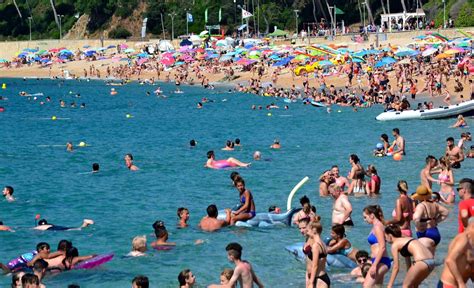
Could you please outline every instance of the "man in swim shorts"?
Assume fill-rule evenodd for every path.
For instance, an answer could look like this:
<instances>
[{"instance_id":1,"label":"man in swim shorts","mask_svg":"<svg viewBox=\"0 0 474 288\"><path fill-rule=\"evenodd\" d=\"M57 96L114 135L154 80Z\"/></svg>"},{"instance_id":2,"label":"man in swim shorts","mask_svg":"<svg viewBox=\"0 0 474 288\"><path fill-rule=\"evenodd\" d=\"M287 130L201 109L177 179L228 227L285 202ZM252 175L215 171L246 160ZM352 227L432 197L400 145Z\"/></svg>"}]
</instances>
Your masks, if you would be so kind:
<instances>
[{"instance_id":1,"label":"man in swim shorts","mask_svg":"<svg viewBox=\"0 0 474 288\"><path fill-rule=\"evenodd\" d=\"M444 264L445 264L437 287L440 288L465 287L469 279L474 282L474 217L470 217L467 229L463 233L459 234L451 241Z\"/></svg>"},{"instance_id":2,"label":"man in swim shorts","mask_svg":"<svg viewBox=\"0 0 474 288\"><path fill-rule=\"evenodd\" d=\"M252 288L254 282L259 288L263 288L264 286L260 281L249 262L241 259L242 253L242 246L237 243L231 243L226 246L227 256L229 261L235 264L234 272L232 277L227 284L222 285L221 287L230 288L235 286L239 282L241 288Z\"/></svg>"},{"instance_id":3,"label":"man in swim shorts","mask_svg":"<svg viewBox=\"0 0 474 288\"><path fill-rule=\"evenodd\" d=\"M222 228L228 225L229 225L231 218L231 211L232 210L228 209L225 210L226 214L226 218L225 220L221 220L217 219L218 213L218 212L217 208L215 204L212 204L207 207L207 213L208 215L202 218L198 226L203 230L205 231L212 232Z\"/></svg>"},{"instance_id":4,"label":"man in swim shorts","mask_svg":"<svg viewBox=\"0 0 474 288\"><path fill-rule=\"evenodd\" d=\"M351 218L352 206L347 195L343 191L341 187L335 183L334 183L329 186L329 191L335 200L333 206L332 221L333 225L336 224L340 224L348 226L353 226L354 224Z\"/></svg>"},{"instance_id":5,"label":"man in swim shorts","mask_svg":"<svg viewBox=\"0 0 474 288\"><path fill-rule=\"evenodd\" d=\"M393 135L395 139L390 148L394 149L393 150L392 154L401 153L402 155L406 155L405 139L400 135L400 132L398 128L394 128L392 131L392 135ZM396 150L395 148L396 146Z\"/></svg>"},{"instance_id":6,"label":"man in swim shorts","mask_svg":"<svg viewBox=\"0 0 474 288\"><path fill-rule=\"evenodd\" d=\"M14 189L12 186L5 186L3 190L3 196L5 197L6 201L10 202L14 202L15 200L15 198L11 195L13 195Z\"/></svg>"},{"instance_id":7,"label":"man in swim shorts","mask_svg":"<svg viewBox=\"0 0 474 288\"><path fill-rule=\"evenodd\" d=\"M460 148L459 147L454 145L454 138L449 136L446 140L447 144L445 154L448 158L450 162L451 166L451 168L455 168L456 169L461 168L461 164L460 164L464 159L463 153L462 153Z\"/></svg>"}]
</instances>

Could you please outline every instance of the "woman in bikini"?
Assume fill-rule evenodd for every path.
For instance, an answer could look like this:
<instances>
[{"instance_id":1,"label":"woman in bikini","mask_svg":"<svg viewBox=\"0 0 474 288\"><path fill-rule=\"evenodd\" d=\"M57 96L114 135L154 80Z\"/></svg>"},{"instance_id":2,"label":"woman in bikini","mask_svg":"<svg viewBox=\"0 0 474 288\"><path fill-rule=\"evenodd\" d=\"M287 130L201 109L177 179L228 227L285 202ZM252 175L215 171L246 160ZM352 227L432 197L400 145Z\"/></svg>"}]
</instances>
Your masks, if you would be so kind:
<instances>
[{"instance_id":1,"label":"woman in bikini","mask_svg":"<svg viewBox=\"0 0 474 288\"><path fill-rule=\"evenodd\" d=\"M385 274L390 270L391 264L391 260L388 256L386 248L386 242L383 221L384 223L383 213L379 205L369 205L363 209L363 218L367 223L372 225L372 230L368 236L367 240L371 247L372 266L371 267L368 274L366 276L362 287L373 287L377 285L382 286Z\"/></svg>"},{"instance_id":2,"label":"woman in bikini","mask_svg":"<svg viewBox=\"0 0 474 288\"><path fill-rule=\"evenodd\" d=\"M447 209L436 202L431 201L432 192L426 187L421 184L417 189L415 195L411 196L415 200L420 201L416 207L413 215L413 219L415 223L416 231L418 239L435 255L435 249L441 240L441 236L437 227L437 224L445 220L450 212Z\"/></svg>"},{"instance_id":3,"label":"woman in bikini","mask_svg":"<svg viewBox=\"0 0 474 288\"><path fill-rule=\"evenodd\" d=\"M349 258L355 262L357 262L356 255L359 250L355 249L352 245L350 241L346 238L344 225L339 224L335 224L331 230L331 239L328 244L327 251L330 254L341 254Z\"/></svg>"},{"instance_id":4,"label":"woman in bikini","mask_svg":"<svg viewBox=\"0 0 474 288\"><path fill-rule=\"evenodd\" d=\"M418 287L429 275L435 267L434 255L419 240L409 237L403 236L399 225L391 224L385 228L385 236L388 243L391 243L391 250L393 258L393 267L390 279L387 287L392 288L399 271L399 254L407 259L408 267L407 265L408 270L403 281L403 287ZM413 265L410 260L413 258Z\"/></svg>"},{"instance_id":5,"label":"woman in bikini","mask_svg":"<svg viewBox=\"0 0 474 288\"><path fill-rule=\"evenodd\" d=\"M242 178L235 180L235 186L239 192L239 195L241 207L237 210L232 212L231 221L230 225L234 225L238 221L245 221L253 218L256 214L256 209L252 194L251 194L250 190L246 189L244 180Z\"/></svg>"},{"instance_id":6,"label":"woman in bikini","mask_svg":"<svg viewBox=\"0 0 474 288\"><path fill-rule=\"evenodd\" d=\"M396 224L400 225L401 232L403 236L408 237L412 237L411 225L411 221L413 217L413 203L412 199L407 196L408 190L408 186L406 181L400 180L397 185L397 189L400 194L399 198L396 200L395 207L392 213L392 219L384 223L387 224Z\"/></svg>"},{"instance_id":7,"label":"woman in bikini","mask_svg":"<svg viewBox=\"0 0 474 288\"><path fill-rule=\"evenodd\" d=\"M326 271L326 262L327 252L326 247L322 241L320 237L322 230L322 226L320 222L313 222L308 225L307 232L309 239L310 245L308 245L308 241L303 247L303 251L307 256L307 267L306 274L307 284L307 288L323 288L330 287L330 279Z\"/></svg>"},{"instance_id":8,"label":"woman in bikini","mask_svg":"<svg viewBox=\"0 0 474 288\"><path fill-rule=\"evenodd\" d=\"M454 204L455 200L454 181L454 177L453 172L450 166L449 159L443 155L439 160L441 170L439 173L438 178L440 186L440 190L439 193L443 202L447 204Z\"/></svg>"}]
</instances>

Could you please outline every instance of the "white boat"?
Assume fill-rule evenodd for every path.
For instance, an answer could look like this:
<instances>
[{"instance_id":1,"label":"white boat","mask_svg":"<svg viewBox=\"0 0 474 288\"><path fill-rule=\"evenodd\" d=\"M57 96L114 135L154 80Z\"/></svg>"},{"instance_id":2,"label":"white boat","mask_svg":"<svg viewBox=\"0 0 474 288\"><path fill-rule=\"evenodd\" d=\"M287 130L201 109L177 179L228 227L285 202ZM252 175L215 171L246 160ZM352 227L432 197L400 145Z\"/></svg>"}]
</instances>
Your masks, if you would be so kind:
<instances>
[{"instance_id":1,"label":"white boat","mask_svg":"<svg viewBox=\"0 0 474 288\"><path fill-rule=\"evenodd\" d=\"M463 102L458 104L447 106L441 106L441 107L428 110L417 110L395 111L390 111L384 112L380 114L376 117L376 120L381 121L405 120L420 119L425 120L446 118L457 117L458 115L469 116L474 116L474 99L469 101Z\"/></svg>"}]
</instances>

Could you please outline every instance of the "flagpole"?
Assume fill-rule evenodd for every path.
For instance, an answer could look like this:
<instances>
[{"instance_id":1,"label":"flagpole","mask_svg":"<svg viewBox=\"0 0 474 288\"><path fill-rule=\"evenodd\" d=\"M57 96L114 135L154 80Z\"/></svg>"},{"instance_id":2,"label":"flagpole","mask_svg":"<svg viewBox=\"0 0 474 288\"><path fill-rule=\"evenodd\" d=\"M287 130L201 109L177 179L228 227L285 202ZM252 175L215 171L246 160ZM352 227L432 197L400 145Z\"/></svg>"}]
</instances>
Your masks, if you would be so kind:
<instances>
[{"instance_id":1,"label":"flagpole","mask_svg":"<svg viewBox=\"0 0 474 288\"><path fill-rule=\"evenodd\" d=\"M188 30L189 22L188 13L189 9L185 9L186 13L186 35L189 36L189 28Z\"/></svg>"}]
</instances>

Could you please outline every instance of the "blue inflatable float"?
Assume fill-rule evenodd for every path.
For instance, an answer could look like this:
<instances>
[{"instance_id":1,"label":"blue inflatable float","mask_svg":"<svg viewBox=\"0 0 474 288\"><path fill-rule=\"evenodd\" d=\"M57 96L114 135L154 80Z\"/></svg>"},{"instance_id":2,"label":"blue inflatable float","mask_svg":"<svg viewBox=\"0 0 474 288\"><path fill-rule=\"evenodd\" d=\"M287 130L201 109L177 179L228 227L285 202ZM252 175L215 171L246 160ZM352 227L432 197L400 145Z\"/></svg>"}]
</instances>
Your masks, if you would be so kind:
<instances>
[{"instance_id":1,"label":"blue inflatable float","mask_svg":"<svg viewBox=\"0 0 474 288\"><path fill-rule=\"evenodd\" d=\"M327 257L327 264L329 267L346 268L354 268L358 265L349 258L341 254L328 254ZM302 261L306 260L306 256L303 252L303 247L304 243L303 242L299 242L292 245L286 246L285 249L286 250L295 256L297 260Z\"/></svg>"}]
</instances>

